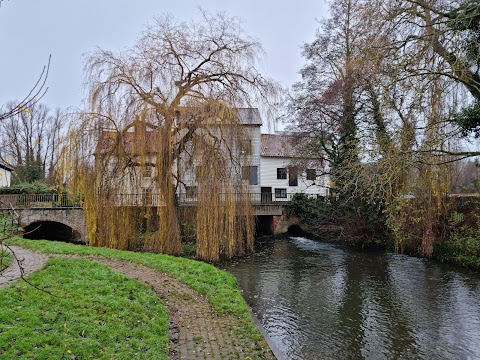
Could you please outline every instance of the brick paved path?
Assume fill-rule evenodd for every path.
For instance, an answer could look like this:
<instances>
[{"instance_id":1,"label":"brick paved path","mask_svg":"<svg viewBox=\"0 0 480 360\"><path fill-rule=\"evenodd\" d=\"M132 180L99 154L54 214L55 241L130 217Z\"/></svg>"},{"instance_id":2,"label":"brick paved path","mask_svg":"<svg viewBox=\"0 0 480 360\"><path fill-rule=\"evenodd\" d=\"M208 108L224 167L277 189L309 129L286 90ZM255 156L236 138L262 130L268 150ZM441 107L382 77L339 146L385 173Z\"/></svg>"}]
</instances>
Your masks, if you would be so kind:
<instances>
[{"instance_id":1,"label":"brick paved path","mask_svg":"<svg viewBox=\"0 0 480 360\"><path fill-rule=\"evenodd\" d=\"M19 247L15 246L10 246L14 253L12 256L12 260L9 267L0 273L0 287L20 278L22 275L20 266L24 269L23 270L23 275L26 276L43 267L47 261L49 257L44 254L38 253ZM20 263L19 267L19 264L16 259L18 259ZM16 258L15 260L14 255Z\"/></svg>"},{"instance_id":2,"label":"brick paved path","mask_svg":"<svg viewBox=\"0 0 480 360\"><path fill-rule=\"evenodd\" d=\"M253 343L251 339L242 338L242 323L233 316L221 316L216 314L208 300L203 296L178 280L143 265L129 262L96 258L99 262L120 272L127 276L150 286L159 298L163 300L168 307L170 318L170 346L172 359L255 359L259 358L266 359L275 359L274 355L270 352L263 354L259 353L259 344Z\"/></svg>"}]
</instances>

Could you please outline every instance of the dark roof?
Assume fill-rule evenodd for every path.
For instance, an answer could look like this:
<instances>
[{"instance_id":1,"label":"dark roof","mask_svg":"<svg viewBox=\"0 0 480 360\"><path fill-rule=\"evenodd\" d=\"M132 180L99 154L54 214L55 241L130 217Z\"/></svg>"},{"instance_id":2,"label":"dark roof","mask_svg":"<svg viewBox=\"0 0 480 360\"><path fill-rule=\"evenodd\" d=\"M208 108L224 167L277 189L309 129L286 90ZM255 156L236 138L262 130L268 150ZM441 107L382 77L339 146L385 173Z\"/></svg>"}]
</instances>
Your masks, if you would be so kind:
<instances>
[{"instance_id":1,"label":"dark roof","mask_svg":"<svg viewBox=\"0 0 480 360\"><path fill-rule=\"evenodd\" d=\"M293 143L293 136L287 135L261 134L261 156L272 157L297 157L298 155L294 148Z\"/></svg>"},{"instance_id":2,"label":"dark roof","mask_svg":"<svg viewBox=\"0 0 480 360\"><path fill-rule=\"evenodd\" d=\"M296 134L292 135L280 134L261 134L261 156L268 157L302 158L305 159L321 159L320 155L308 153L310 150L308 146L309 137L304 134Z\"/></svg>"},{"instance_id":3,"label":"dark roof","mask_svg":"<svg viewBox=\"0 0 480 360\"><path fill-rule=\"evenodd\" d=\"M145 123L137 122L133 128L134 131L128 131L121 134L113 130L103 130L97 145L96 154L104 154L111 152L124 151L130 155L153 154L158 152L159 140L158 132L154 130L146 128ZM241 125L250 125L261 126L262 122L259 110L256 108L236 108Z\"/></svg>"},{"instance_id":4,"label":"dark roof","mask_svg":"<svg viewBox=\"0 0 480 360\"><path fill-rule=\"evenodd\" d=\"M118 154L124 152L132 156L138 156L143 154L147 155L157 153L159 144L158 136L158 132L154 131L124 132L121 137L119 132L103 130L101 134L97 147L96 154L104 154L111 152L114 154Z\"/></svg>"},{"instance_id":5,"label":"dark roof","mask_svg":"<svg viewBox=\"0 0 480 360\"><path fill-rule=\"evenodd\" d=\"M2 168L9 171L13 171L14 169L13 167L1 161L0 162L0 168Z\"/></svg>"},{"instance_id":6,"label":"dark roof","mask_svg":"<svg viewBox=\"0 0 480 360\"><path fill-rule=\"evenodd\" d=\"M245 125L256 125L260 126L262 125L262 121L259 110L256 108L237 108L237 110L241 123Z\"/></svg>"}]
</instances>

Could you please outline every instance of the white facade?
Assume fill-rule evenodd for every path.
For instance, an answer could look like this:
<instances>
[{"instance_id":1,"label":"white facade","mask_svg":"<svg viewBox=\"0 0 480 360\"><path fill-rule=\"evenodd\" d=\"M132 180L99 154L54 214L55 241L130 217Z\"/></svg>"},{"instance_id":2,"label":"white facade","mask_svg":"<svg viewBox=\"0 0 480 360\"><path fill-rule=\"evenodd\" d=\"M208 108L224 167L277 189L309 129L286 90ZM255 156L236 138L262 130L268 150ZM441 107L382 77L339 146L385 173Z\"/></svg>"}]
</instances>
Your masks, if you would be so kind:
<instances>
[{"instance_id":1,"label":"white facade","mask_svg":"<svg viewBox=\"0 0 480 360\"><path fill-rule=\"evenodd\" d=\"M311 157L305 158L304 154L308 152L309 137L299 134L290 135L282 133L275 134L262 134L260 146L261 150L260 173L260 178L262 199L271 199L277 201L283 201L290 200L294 193L304 193L311 197L328 196L329 177L326 173L322 160L320 156Z\"/></svg>"},{"instance_id":2,"label":"white facade","mask_svg":"<svg viewBox=\"0 0 480 360\"><path fill-rule=\"evenodd\" d=\"M0 187L7 187L11 185L11 176L12 168L9 167L0 163Z\"/></svg>"},{"instance_id":3,"label":"white facade","mask_svg":"<svg viewBox=\"0 0 480 360\"><path fill-rule=\"evenodd\" d=\"M260 144L261 134L259 125L244 125L242 130L244 138L240 140L237 139L229 143L230 150L235 158L229 163L230 168L228 172L231 180L236 181L242 179L243 185L247 186L248 190L253 193L260 193ZM195 188L198 185L196 177L197 168L202 166L201 160L194 159L192 166L188 160L186 164L182 164L184 176L181 182L191 189ZM180 195L194 198L196 196L187 196L188 192L193 194L197 191L190 191L182 185L179 189ZM244 169L244 167L249 167L249 169ZM238 145L231 145L235 143Z\"/></svg>"},{"instance_id":4,"label":"white facade","mask_svg":"<svg viewBox=\"0 0 480 360\"><path fill-rule=\"evenodd\" d=\"M308 169L310 179L307 179L307 169L297 169L295 174L294 166L292 167L293 158L281 157L270 157L262 156L260 163L260 180L262 192L266 194L271 187L272 199L281 200L288 196L288 201L293 193L304 193L310 196L326 196L328 192L329 179L327 175L322 175L324 169L316 168ZM297 180L295 183L295 177ZM292 185L296 183L298 185Z\"/></svg>"},{"instance_id":5,"label":"white facade","mask_svg":"<svg viewBox=\"0 0 480 360\"><path fill-rule=\"evenodd\" d=\"M241 129L235 128L216 131L214 125L209 131L214 134L219 131L224 131L216 135L223 140L222 146L228 153L224 161L219 161L218 165L226 177L234 184L242 183L242 188L247 188L255 200L269 201L273 200L280 201L289 201L294 193L302 193L315 197L328 195L329 178L324 169L320 158L308 159L302 158L300 147L295 145L295 137L304 143L308 138L282 134L261 134L261 117L257 109L238 109L242 125ZM155 141L155 133L144 130L144 137L137 137L147 143L147 162L154 166L135 166L126 170L129 174L118 179L119 183L117 187L119 193L128 194L142 193L141 201L151 204L159 204L159 195L155 185L155 180L157 170L155 166L156 160L155 149L148 149L148 143ZM177 191L180 201L197 201L199 188L198 176L209 176L202 168L202 153L197 154L195 149L187 149L184 154L177 159L172 170L180 180L178 184ZM133 131L127 140L133 143L139 142ZM210 134L204 138L209 139Z\"/></svg>"},{"instance_id":6,"label":"white facade","mask_svg":"<svg viewBox=\"0 0 480 360\"><path fill-rule=\"evenodd\" d=\"M261 133L260 128L262 124L260 114L257 109L245 108L237 110L242 125L241 130L234 126L231 129L227 126L221 129L212 124L205 136L206 140L222 140L221 148L225 149L225 161L217 165L222 166L226 176L234 183L244 186L252 193L260 193L260 155ZM148 144L158 141L155 137L155 132L148 130L140 124L125 134L125 148L135 149L147 159L140 159L139 162L152 164L152 166L144 166L136 165L123 170L124 174L113 178L118 182L117 187L119 202L133 203L137 202L158 205L161 201L156 187L155 178L157 174L155 148ZM177 159L173 165L172 173L179 175L179 184L174 179L180 201L196 201L198 197L198 181L197 177L202 164L203 153L196 154L196 150L187 144L187 150ZM114 142L108 140L117 136L115 132L105 131L96 155L101 159L103 151L108 151L109 144ZM115 162L113 157L107 167L115 170ZM141 193L142 197L130 197L124 195ZM197 133L203 130L198 128ZM134 161L136 156L131 156ZM140 135L136 136L138 130ZM102 149L103 145L107 149Z\"/></svg>"}]
</instances>

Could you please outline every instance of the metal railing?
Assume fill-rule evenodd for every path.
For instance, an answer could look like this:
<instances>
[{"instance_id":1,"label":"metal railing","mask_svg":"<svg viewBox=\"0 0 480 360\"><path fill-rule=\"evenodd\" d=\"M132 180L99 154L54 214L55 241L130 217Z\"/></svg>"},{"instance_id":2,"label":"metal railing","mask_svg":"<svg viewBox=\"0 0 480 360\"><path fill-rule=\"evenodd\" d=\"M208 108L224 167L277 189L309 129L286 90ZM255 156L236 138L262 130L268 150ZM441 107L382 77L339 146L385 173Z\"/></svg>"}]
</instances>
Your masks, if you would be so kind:
<instances>
[{"instance_id":1,"label":"metal railing","mask_svg":"<svg viewBox=\"0 0 480 360\"><path fill-rule=\"evenodd\" d=\"M0 196L0 209L9 209L14 208L18 209L25 208L74 208L83 207L83 202L77 198L73 198L67 194L6 194ZM295 193L283 193L279 194L271 193L250 193L246 194L236 193L221 193L219 194L208 194L208 200L215 198L220 201L231 201L240 202L248 200L255 205L278 205L286 203L292 199ZM160 206L165 205L165 202L160 194L115 194L112 199L114 204L118 206ZM176 195L176 200L179 206L183 206L196 205L202 198L197 194L191 194L181 193ZM315 194L304 194L310 198L323 198L322 196ZM109 200L105 199L106 203Z\"/></svg>"},{"instance_id":2,"label":"metal railing","mask_svg":"<svg viewBox=\"0 0 480 360\"><path fill-rule=\"evenodd\" d=\"M207 199L222 201L234 201L236 202L249 201L255 205L275 205L284 204L291 200L294 197L295 193L284 193L280 194L270 193L250 193L246 194L238 193L221 193L219 194L208 194ZM161 206L165 204L165 202L160 194L114 194L114 203L120 206ZM205 200L205 198L198 194L191 194L181 193L176 195L176 202L181 206L195 205L200 201ZM316 194L304 194L310 198L324 198L323 196Z\"/></svg>"},{"instance_id":3,"label":"metal railing","mask_svg":"<svg viewBox=\"0 0 480 360\"><path fill-rule=\"evenodd\" d=\"M26 208L66 208L83 207L83 202L78 199L73 198L67 194L0 194L0 209L9 209L13 208L17 209Z\"/></svg>"}]
</instances>

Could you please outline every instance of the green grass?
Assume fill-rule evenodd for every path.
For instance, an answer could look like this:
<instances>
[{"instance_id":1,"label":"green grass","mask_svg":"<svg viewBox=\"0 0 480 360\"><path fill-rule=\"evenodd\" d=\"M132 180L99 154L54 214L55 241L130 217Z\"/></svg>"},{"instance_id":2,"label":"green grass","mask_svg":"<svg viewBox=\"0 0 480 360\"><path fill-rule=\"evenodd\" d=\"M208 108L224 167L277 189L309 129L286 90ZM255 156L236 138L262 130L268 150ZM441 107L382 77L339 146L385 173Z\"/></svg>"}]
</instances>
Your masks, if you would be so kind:
<instances>
[{"instance_id":1,"label":"green grass","mask_svg":"<svg viewBox=\"0 0 480 360\"><path fill-rule=\"evenodd\" d=\"M4 249L0 247L0 272L6 268L7 267L8 267L11 262L11 255Z\"/></svg>"},{"instance_id":2,"label":"green grass","mask_svg":"<svg viewBox=\"0 0 480 360\"><path fill-rule=\"evenodd\" d=\"M28 277L31 283L47 290L50 294L39 290L22 281L18 281L0 290L0 359L166 359L167 358L168 332L168 317L164 306L149 288L118 273L103 265L88 260L55 258L49 260L44 268Z\"/></svg>"},{"instance_id":3,"label":"green grass","mask_svg":"<svg viewBox=\"0 0 480 360\"><path fill-rule=\"evenodd\" d=\"M206 263L190 259L159 254L134 252L72 244L42 240L28 240L16 237L7 241L9 244L21 246L36 251L53 254L65 254L94 255L140 263L164 273L169 274L190 286L207 297L218 314L232 314L237 316L250 318L247 307L238 287L237 282L234 276L211 265Z\"/></svg>"},{"instance_id":4,"label":"green grass","mask_svg":"<svg viewBox=\"0 0 480 360\"><path fill-rule=\"evenodd\" d=\"M249 339L253 342L258 342L263 348L268 348L261 334L252 319L247 306L242 296L234 276L211 265L206 263L190 259L159 254L133 252L63 243L41 240L28 240L16 237L8 240L8 244L15 244L33 250L46 253L59 254L97 255L107 258L126 260L139 263L170 275L183 282L206 297L211 303L215 311L220 315L225 314L233 315L241 321L243 326L242 333L236 335Z\"/></svg>"}]
</instances>

